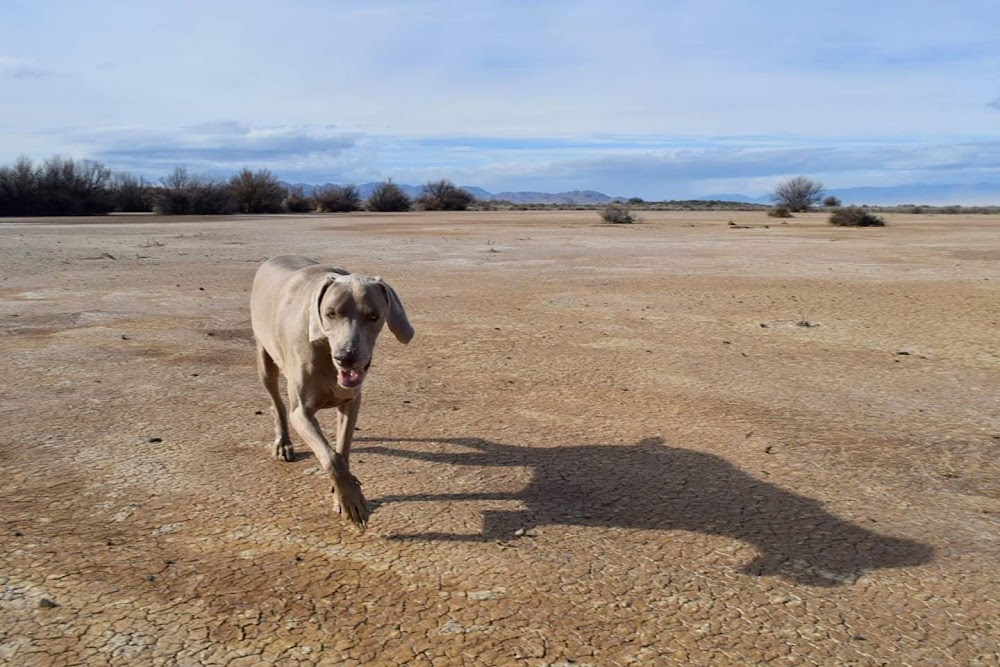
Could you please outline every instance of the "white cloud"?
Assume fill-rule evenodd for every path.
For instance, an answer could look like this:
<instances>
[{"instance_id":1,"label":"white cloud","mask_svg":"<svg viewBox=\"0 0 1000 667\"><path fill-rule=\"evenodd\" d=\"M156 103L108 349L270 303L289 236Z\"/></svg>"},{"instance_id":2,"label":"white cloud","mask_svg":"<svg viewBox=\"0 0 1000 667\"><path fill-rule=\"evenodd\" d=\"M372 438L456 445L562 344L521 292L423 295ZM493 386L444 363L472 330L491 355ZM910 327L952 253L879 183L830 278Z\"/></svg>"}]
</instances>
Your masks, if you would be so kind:
<instances>
[{"instance_id":1,"label":"white cloud","mask_svg":"<svg viewBox=\"0 0 1000 667\"><path fill-rule=\"evenodd\" d=\"M183 162L218 172L248 164L302 177L360 179L387 174L416 180L444 175L554 189L560 184L647 195L654 187L693 188L702 183L756 182L793 167L867 179L948 169L954 178L981 178L975 153L966 148L996 134L998 99L984 105L982 88L1000 69L994 0L899 5L856 0L815 2L710 0L663 3L650 0L554 0L550 2L429 0L425 2L317 0L140 3L113 0L101 3L14 3L0 30L7 57L0 59L0 76L11 95L0 101L0 164L24 152L40 158L53 153L92 157L149 172Z\"/></svg>"}]
</instances>

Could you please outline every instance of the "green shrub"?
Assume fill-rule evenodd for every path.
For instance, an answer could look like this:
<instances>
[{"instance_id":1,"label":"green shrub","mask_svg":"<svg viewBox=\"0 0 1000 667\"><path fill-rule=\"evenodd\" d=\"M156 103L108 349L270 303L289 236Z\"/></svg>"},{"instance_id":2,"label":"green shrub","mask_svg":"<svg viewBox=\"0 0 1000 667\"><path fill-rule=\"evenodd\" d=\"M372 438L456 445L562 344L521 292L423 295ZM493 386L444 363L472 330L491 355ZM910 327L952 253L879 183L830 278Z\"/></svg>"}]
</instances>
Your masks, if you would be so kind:
<instances>
[{"instance_id":1,"label":"green shrub","mask_svg":"<svg viewBox=\"0 0 1000 667\"><path fill-rule=\"evenodd\" d=\"M882 226L886 226L886 221L880 217L860 207L846 207L838 210L832 213L829 219L830 224L838 226L848 226L861 227Z\"/></svg>"}]
</instances>

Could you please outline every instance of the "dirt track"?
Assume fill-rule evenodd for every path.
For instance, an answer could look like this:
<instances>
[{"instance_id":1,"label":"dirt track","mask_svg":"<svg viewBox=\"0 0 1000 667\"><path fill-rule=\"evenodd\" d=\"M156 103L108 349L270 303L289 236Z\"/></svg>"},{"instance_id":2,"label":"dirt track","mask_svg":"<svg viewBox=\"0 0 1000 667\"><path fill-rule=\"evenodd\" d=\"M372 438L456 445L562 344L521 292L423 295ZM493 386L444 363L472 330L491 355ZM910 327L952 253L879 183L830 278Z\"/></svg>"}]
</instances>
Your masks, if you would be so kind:
<instances>
[{"instance_id":1,"label":"dirt track","mask_svg":"<svg viewBox=\"0 0 1000 667\"><path fill-rule=\"evenodd\" d=\"M812 214L781 224L760 214L648 214L640 226L601 226L593 212L268 217L182 221L143 217L0 224L0 663L12 665L824 665L999 665L1000 656L1000 221L991 217L890 216L887 229L834 229ZM375 508L369 532L359 536L331 511L330 485L298 440L299 461L285 465L267 457L272 431L266 395L257 383L246 301L257 261L281 253L307 254L353 270L382 275L398 289L418 334L409 347L383 334L367 386L353 466Z\"/></svg>"}]
</instances>

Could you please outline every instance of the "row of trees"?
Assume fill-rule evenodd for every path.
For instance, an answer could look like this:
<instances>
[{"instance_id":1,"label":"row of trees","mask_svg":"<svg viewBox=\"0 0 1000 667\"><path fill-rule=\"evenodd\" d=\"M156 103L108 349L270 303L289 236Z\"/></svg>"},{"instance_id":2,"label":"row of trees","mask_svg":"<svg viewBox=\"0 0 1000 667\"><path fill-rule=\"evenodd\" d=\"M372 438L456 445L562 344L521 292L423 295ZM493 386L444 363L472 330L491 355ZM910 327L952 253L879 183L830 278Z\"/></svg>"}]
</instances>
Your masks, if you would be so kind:
<instances>
[{"instance_id":1,"label":"row of trees","mask_svg":"<svg viewBox=\"0 0 1000 667\"><path fill-rule=\"evenodd\" d=\"M114 173L101 163L55 157L37 165L22 156L11 167L0 167L0 216L25 216L102 215L114 211L129 212L154 211L169 215L195 214L345 212L365 210L383 212L409 211L414 206L426 210L465 210L476 201L473 195L445 179L425 184L418 198L412 199L390 179L378 184L368 198L363 200L357 185L329 186L307 194L301 187L286 186L267 170L252 171L245 168L227 180L213 180L193 175L185 167L178 167L156 185L128 173ZM797 176L779 184L771 196L775 205L770 214L780 217L811 210L821 201L828 208L839 207L840 201L834 196L823 197L823 184L803 176ZM628 202L635 205L643 200L633 199Z\"/></svg>"},{"instance_id":2,"label":"row of trees","mask_svg":"<svg viewBox=\"0 0 1000 667\"><path fill-rule=\"evenodd\" d=\"M378 184L368 198L363 200L359 189L355 185L332 186L307 194L302 187L286 186L267 170L252 171L246 168L227 180L212 180L192 174L184 167L177 168L156 185L129 173L115 173L100 163L54 157L39 165L22 156L10 167L0 167L0 216L35 216L102 215L111 212L142 212L155 211L166 215L256 213L344 212L365 210L384 212L408 211L415 206L425 210L465 210L476 201L471 194L445 179L426 184L417 198L412 199L391 179Z\"/></svg>"}]
</instances>

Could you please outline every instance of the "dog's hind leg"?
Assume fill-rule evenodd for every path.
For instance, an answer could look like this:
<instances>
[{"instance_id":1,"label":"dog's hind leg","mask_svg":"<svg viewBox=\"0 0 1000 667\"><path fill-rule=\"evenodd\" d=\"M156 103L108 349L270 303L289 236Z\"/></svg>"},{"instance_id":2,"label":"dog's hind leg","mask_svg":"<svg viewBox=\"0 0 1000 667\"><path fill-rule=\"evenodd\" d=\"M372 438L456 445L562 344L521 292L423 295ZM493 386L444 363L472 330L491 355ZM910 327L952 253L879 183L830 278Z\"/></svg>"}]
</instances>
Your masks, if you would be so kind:
<instances>
[{"instance_id":1,"label":"dog's hind leg","mask_svg":"<svg viewBox=\"0 0 1000 667\"><path fill-rule=\"evenodd\" d=\"M257 343L257 363L259 379L271 398L275 415L275 437L273 452L275 457L284 461L294 461L294 449L290 438L287 409L282 400L279 391L279 369L277 365L262 345Z\"/></svg>"}]
</instances>

